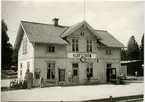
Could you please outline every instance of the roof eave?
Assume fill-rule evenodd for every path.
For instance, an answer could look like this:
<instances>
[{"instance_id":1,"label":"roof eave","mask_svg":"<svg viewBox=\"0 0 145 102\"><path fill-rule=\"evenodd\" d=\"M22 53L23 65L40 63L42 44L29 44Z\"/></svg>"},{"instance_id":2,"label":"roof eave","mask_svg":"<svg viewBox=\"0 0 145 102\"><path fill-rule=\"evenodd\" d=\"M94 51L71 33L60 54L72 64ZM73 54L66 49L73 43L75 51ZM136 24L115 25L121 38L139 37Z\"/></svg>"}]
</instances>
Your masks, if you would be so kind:
<instances>
[{"instance_id":1,"label":"roof eave","mask_svg":"<svg viewBox=\"0 0 145 102\"><path fill-rule=\"evenodd\" d=\"M64 45L68 45L70 43L55 43L43 42L39 42L31 41L31 43L36 43L49 44L55 44Z\"/></svg>"},{"instance_id":2,"label":"roof eave","mask_svg":"<svg viewBox=\"0 0 145 102\"><path fill-rule=\"evenodd\" d=\"M20 34L22 29L21 23L20 23L17 33L16 39L14 45L14 50L17 50L18 48L18 44L19 46L18 42L19 38L20 38Z\"/></svg>"}]
</instances>

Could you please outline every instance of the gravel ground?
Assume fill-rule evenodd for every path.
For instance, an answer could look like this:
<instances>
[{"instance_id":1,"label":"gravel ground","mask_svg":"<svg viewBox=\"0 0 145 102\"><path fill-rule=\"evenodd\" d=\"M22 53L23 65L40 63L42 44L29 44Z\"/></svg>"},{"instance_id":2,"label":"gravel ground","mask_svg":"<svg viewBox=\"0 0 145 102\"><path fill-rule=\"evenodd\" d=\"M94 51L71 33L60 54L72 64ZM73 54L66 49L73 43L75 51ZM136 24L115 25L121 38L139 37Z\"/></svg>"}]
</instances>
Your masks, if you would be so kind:
<instances>
[{"instance_id":1,"label":"gravel ground","mask_svg":"<svg viewBox=\"0 0 145 102\"><path fill-rule=\"evenodd\" d=\"M1 92L1 95L2 101L62 101L75 101L90 100L94 99L109 98L110 96L117 97L123 96L138 95L143 94L143 83L131 83L127 85L101 85L85 86L81 86L63 87L54 87L38 88L27 90L19 90L9 91Z\"/></svg>"}]
</instances>

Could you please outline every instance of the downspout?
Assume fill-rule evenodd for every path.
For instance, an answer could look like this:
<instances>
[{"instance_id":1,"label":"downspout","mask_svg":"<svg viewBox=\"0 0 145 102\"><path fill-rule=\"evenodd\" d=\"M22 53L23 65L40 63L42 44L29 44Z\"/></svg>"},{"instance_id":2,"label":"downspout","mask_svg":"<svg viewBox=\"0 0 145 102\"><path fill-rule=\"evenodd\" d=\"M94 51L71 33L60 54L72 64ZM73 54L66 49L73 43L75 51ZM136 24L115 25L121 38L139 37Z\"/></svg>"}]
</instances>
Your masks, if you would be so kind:
<instances>
[{"instance_id":1,"label":"downspout","mask_svg":"<svg viewBox=\"0 0 145 102\"><path fill-rule=\"evenodd\" d=\"M34 73L33 78L33 85L34 87L35 79L35 43L33 43L33 75Z\"/></svg>"},{"instance_id":2,"label":"downspout","mask_svg":"<svg viewBox=\"0 0 145 102\"><path fill-rule=\"evenodd\" d=\"M67 44L66 46L66 79L65 79L67 84L68 84L67 79L68 79L68 75L67 71L68 73L67 62Z\"/></svg>"}]
</instances>

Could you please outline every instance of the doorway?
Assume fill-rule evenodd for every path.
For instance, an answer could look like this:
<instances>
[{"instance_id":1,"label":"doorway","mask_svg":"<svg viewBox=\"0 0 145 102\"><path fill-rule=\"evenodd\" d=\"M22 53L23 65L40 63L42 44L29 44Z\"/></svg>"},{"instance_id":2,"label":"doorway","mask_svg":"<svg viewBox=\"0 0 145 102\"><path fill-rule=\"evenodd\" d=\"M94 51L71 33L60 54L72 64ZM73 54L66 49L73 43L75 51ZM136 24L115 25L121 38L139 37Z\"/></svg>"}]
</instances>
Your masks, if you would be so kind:
<instances>
[{"instance_id":1,"label":"doorway","mask_svg":"<svg viewBox=\"0 0 145 102\"><path fill-rule=\"evenodd\" d=\"M116 79L116 68L112 68L112 64L111 63L107 63L107 64L106 68L107 66L106 70L107 68L106 72L107 76L106 74L107 80L107 82L109 82L113 79Z\"/></svg>"},{"instance_id":2,"label":"doorway","mask_svg":"<svg viewBox=\"0 0 145 102\"><path fill-rule=\"evenodd\" d=\"M72 78L73 84L78 84L79 82L79 64L77 63L72 63L72 68L73 74Z\"/></svg>"},{"instance_id":3,"label":"doorway","mask_svg":"<svg viewBox=\"0 0 145 102\"><path fill-rule=\"evenodd\" d=\"M107 82L109 82L113 79L116 79L116 68L107 68Z\"/></svg>"}]
</instances>

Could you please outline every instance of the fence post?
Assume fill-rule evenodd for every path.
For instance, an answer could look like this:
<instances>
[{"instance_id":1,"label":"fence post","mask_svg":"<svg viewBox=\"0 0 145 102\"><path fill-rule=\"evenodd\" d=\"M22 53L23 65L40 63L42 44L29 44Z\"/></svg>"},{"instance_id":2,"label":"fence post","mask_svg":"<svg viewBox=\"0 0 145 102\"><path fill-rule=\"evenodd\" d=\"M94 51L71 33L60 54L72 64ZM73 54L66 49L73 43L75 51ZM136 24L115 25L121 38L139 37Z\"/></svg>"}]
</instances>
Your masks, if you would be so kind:
<instances>
[{"instance_id":1,"label":"fence post","mask_svg":"<svg viewBox=\"0 0 145 102\"><path fill-rule=\"evenodd\" d=\"M112 100L112 96L110 96L110 102L114 102Z\"/></svg>"}]
</instances>

